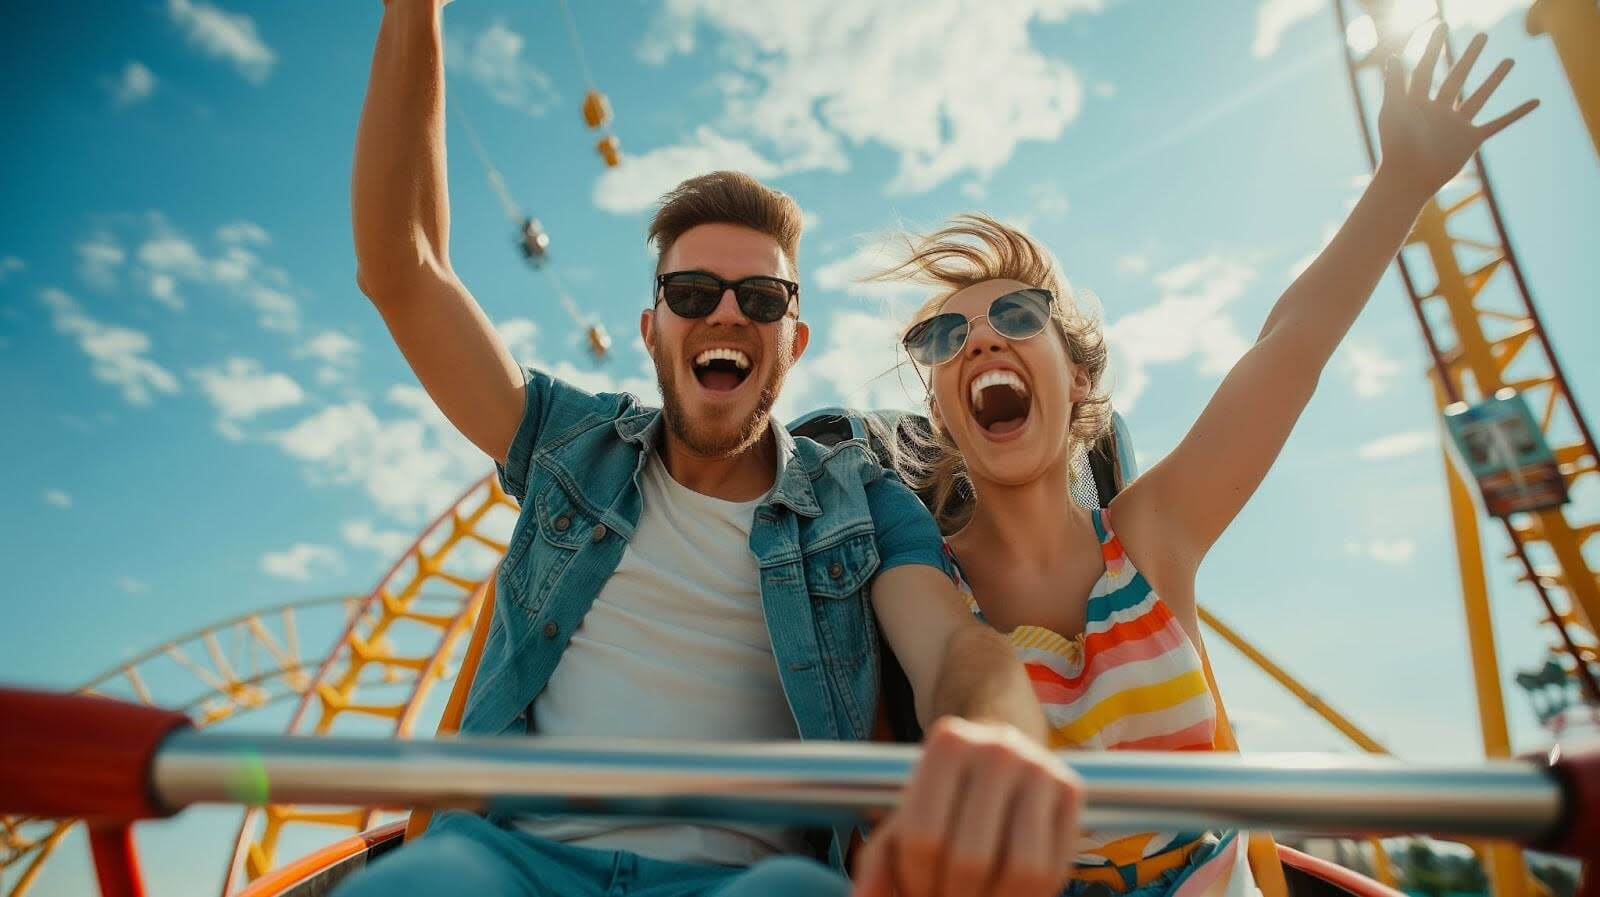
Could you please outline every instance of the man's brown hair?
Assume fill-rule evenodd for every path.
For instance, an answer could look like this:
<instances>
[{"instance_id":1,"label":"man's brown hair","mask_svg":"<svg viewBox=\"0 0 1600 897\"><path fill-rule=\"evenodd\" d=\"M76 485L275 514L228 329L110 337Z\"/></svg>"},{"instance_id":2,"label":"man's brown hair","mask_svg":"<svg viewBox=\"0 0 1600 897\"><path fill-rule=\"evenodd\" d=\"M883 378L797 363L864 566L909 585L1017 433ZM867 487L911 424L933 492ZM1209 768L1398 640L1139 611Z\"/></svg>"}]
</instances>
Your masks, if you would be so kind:
<instances>
[{"instance_id":1,"label":"man's brown hair","mask_svg":"<svg viewBox=\"0 0 1600 897\"><path fill-rule=\"evenodd\" d=\"M649 227L648 240L658 251L657 273L661 273L660 260L680 236L692 228L703 224L722 223L744 226L772 237L779 245L798 279L798 246L803 228L802 213L797 203L787 194L766 186L747 174L735 171L715 171L685 181L663 197Z\"/></svg>"}]
</instances>

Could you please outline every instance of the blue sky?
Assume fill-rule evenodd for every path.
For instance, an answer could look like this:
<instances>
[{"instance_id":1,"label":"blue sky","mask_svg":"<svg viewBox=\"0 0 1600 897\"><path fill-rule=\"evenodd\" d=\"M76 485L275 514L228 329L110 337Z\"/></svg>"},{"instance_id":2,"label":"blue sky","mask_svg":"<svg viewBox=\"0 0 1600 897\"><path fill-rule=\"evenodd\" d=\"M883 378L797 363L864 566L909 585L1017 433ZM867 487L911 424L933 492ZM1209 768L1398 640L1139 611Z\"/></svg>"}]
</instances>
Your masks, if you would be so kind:
<instances>
[{"instance_id":1,"label":"blue sky","mask_svg":"<svg viewBox=\"0 0 1600 897\"><path fill-rule=\"evenodd\" d=\"M1032 0L823 5L694 0L574 3L588 64L613 105L627 163L606 172L577 113L586 83L553 1L460 0L447 10L451 104L472 121L518 205L546 223L557 273L583 315L603 323L618 347L604 366L588 360L547 276L528 271L459 122L451 122L452 256L460 274L521 355L589 387L653 391L635 324L652 264L642 239L650 202L679 179L715 167L741 167L796 195L810 220L801 259L812 345L779 406L786 414L841 402L904 405L891 337L915 291L857 286L893 227L930 227L952 212L979 208L1024 225L1056 252L1073 283L1098 294L1113 343L1115 392L1147 465L1175 444L1296 270L1321 246L1360 191L1366 170L1330 11L1314 0ZM134 3L26 5L11 16L0 96L12 113L0 212L0 366L9 438L0 441L0 534L9 581L0 639L0 682L68 688L141 649L222 618L286 600L368 590L412 534L489 466L430 409L355 282L347 198L353 139L381 5L152 0ZM1201 570L1200 599L1396 752L1419 758L1468 758L1480 752L1434 420L1417 329L1391 272L1333 365L1274 472ZM1519 62L1489 112L1538 95L1545 107L1491 144L1487 158L1515 246L1580 401L1600 403L1600 365L1584 339L1600 332L1594 301L1600 170L1549 42L1523 33L1520 0L1452 2L1454 20L1491 31L1490 52ZM1339 738L1223 645L1213 644L1218 674L1248 749L1343 750ZM1504 538L1485 528L1502 666L1508 676L1543 660L1536 602L1499 557ZM196 869L175 861L177 835L152 832L152 875L166 894L212 893L222 848ZM78 893L87 864L81 844L67 844L34 893ZM1508 701L1517 746L1534 747L1542 737L1515 686Z\"/></svg>"}]
</instances>

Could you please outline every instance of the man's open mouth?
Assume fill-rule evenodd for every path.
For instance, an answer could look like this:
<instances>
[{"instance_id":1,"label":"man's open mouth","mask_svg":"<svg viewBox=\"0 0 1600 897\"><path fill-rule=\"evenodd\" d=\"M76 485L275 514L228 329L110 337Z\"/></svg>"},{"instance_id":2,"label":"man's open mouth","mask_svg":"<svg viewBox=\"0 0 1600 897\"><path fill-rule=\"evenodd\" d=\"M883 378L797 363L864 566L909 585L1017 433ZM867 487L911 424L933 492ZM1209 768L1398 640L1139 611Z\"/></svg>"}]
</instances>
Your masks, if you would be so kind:
<instances>
[{"instance_id":1,"label":"man's open mouth","mask_svg":"<svg viewBox=\"0 0 1600 897\"><path fill-rule=\"evenodd\" d=\"M973 417L984 430L993 435L1002 435L1013 432L1026 423L1031 407L1029 391L1023 380L1013 370L993 369L982 373L973 379L969 388L970 402Z\"/></svg>"},{"instance_id":2,"label":"man's open mouth","mask_svg":"<svg viewBox=\"0 0 1600 897\"><path fill-rule=\"evenodd\" d=\"M740 350L727 347L706 349L693 358L693 370L696 380L705 388L714 392L728 392L738 388L750 376L751 366L750 357Z\"/></svg>"}]
</instances>

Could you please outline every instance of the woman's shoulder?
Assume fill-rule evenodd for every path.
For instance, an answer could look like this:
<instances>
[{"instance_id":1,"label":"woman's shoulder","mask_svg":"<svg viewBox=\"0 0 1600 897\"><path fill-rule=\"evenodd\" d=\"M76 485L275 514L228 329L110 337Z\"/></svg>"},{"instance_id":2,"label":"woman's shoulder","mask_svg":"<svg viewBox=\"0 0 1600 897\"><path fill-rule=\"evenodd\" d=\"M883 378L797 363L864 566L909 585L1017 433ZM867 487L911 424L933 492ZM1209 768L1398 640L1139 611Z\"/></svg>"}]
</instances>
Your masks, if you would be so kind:
<instances>
[{"instance_id":1,"label":"woman's shoulder","mask_svg":"<svg viewBox=\"0 0 1600 897\"><path fill-rule=\"evenodd\" d=\"M1140 488L1142 480L1136 480L1121 491L1102 513L1105 524L1114 534L1128 560L1169 604L1192 602L1193 586L1197 564L1182 551L1181 539L1167 528L1173 516L1163 504L1167 499L1156 490Z\"/></svg>"}]
</instances>

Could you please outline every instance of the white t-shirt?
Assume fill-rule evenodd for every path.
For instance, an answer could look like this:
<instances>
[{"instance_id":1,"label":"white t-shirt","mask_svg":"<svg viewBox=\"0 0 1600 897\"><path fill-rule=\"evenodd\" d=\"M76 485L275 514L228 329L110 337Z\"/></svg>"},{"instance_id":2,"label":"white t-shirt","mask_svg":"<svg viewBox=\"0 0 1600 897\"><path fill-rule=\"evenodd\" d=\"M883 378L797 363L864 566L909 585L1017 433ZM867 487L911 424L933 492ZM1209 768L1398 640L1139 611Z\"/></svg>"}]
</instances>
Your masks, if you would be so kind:
<instances>
[{"instance_id":1,"label":"white t-shirt","mask_svg":"<svg viewBox=\"0 0 1600 897\"><path fill-rule=\"evenodd\" d=\"M640 473L643 507L635 535L572 638L548 684L533 704L534 730L540 735L699 740L790 740L798 738L797 726L783 692L761 604L758 563L747 545L757 501L730 502L699 494L677 483L653 452ZM532 834L589 847L628 851L663 860L745 866L771 854L804 852L798 831L769 826L734 824L663 824L538 817L519 823Z\"/></svg>"}]
</instances>

